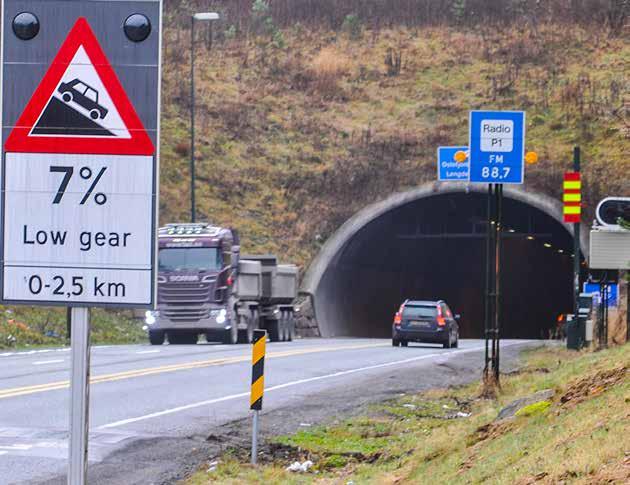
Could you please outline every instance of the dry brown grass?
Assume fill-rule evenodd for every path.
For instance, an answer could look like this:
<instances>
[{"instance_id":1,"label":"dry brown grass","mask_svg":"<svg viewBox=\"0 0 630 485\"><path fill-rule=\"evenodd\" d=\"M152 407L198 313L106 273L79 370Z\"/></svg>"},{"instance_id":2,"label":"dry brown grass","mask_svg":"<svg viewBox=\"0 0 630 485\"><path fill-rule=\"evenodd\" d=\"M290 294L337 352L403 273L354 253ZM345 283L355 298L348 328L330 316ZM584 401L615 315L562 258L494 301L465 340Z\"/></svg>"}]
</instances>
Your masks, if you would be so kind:
<instances>
[{"instance_id":1,"label":"dry brown grass","mask_svg":"<svg viewBox=\"0 0 630 485\"><path fill-rule=\"evenodd\" d=\"M334 47L326 47L319 51L310 64L310 70L314 81L313 85L316 90L327 97L335 97L339 92L339 82L343 77L351 72L354 64L352 60Z\"/></svg>"}]
</instances>

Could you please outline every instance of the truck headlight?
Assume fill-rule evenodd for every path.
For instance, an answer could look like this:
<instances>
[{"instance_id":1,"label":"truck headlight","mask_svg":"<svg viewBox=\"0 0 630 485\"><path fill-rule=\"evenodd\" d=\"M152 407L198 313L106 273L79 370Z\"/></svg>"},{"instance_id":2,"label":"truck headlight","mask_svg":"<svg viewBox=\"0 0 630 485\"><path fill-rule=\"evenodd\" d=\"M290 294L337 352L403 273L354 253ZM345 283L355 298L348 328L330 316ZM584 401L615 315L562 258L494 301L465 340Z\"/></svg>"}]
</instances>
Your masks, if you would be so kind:
<instances>
[{"instance_id":1,"label":"truck headlight","mask_svg":"<svg viewBox=\"0 0 630 485\"><path fill-rule=\"evenodd\" d=\"M225 309L221 309L216 317L216 321L218 324L222 324L225 323L227 313Z\"/></svg>"},{"instance_id":2,"label":"truck headlight","mask_svg":"<svg viewBox=\"0 0 630 485\"><path fill-rule=\"evenodd\" d=\"M148 325L152 325L156 323L156 317L159 316L159 312L155 311L147 311L145 314L145 323Z\"/></svg>"}]
</instances>

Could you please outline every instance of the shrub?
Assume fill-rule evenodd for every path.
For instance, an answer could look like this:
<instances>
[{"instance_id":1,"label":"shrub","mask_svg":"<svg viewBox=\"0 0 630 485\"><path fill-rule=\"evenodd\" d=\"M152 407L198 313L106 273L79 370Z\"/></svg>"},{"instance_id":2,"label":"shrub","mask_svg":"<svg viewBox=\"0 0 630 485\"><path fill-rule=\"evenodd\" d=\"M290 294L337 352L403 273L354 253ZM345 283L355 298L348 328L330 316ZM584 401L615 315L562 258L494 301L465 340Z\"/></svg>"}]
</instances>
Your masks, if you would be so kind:
<instances>
[{"instance_id":1,"label":"shrub","mask_svg":"<svg viewBox=\"0 0 630 485\"><path fill-rule=\"evenodd\" d=\"M314 80L314 84L317 90L326 95L334 96L338 90L338 81L345 75L349 73L352 67L352 61L332 47L328 47L321 50L315 57L311 63L312 76Z\"/></svg>"},{"instance_id":2,"label":"shrub","mask_svg":"<svg viewBox=\"0 0 630 485\"><path fill-rule=\"evenodd\" d=\"M348 34L351 39L356 40L361 38L363 29L361 22L359 18L356 14L350 14L346 16L342 25L342 31Z\"/></svg>"}]
</instances>

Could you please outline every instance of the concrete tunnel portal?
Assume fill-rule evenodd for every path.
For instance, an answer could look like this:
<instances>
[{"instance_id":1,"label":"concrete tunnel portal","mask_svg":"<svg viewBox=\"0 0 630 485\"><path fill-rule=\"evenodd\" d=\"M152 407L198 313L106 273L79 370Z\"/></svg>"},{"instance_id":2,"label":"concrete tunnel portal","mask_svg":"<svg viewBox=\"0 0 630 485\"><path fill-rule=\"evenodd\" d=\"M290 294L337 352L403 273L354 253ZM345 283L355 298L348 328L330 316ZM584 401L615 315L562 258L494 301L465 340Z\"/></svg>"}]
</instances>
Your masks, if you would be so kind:
<instances>
[{"instance_id":1,"label":"concrete tunnel portal","mask_svg":"<svg viewBox=\"0 0 630 485\"><path fill-rule=\"evenodd\" d=\"M390 337L393 315L405 299L445 300L454 312L460 314L460 337L465 338L483 337L484 313L486 205L486 187L459 183L447 184L435 183L395 195L361 210L331 236L311 265L304 278L302 291L311 295L316 318L321 336ZM573 238L570 227L563 223L561 203L547 196L506 187L504 191L502 301L501 334L503 338L546 338L559 313L572 313ZM581 234L582 252L586 253L586 231Z\"/></svg>"}]
</instances>

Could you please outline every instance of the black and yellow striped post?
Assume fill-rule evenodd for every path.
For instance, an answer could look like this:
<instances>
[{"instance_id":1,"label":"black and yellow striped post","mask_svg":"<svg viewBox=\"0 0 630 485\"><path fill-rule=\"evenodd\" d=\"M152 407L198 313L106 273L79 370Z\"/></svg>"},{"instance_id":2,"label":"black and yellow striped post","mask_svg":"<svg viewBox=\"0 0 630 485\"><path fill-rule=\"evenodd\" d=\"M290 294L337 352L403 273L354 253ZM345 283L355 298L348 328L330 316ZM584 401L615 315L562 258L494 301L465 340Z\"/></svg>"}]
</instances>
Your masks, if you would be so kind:
<instances>
[{"instance_id":1,"label":"black and yellow striped post","mask_svg":"<svg viewBox=\"0 0 630 485\"><path fill-rule=\"evenodd\" d=\"M252 445L251 463L255 465L257 462L258 428L258 418L259 412L262 408L262 403L264 391L264 364L267 332L264 330L255 330L253 339L252 362L252 373L250 403L250 409L254 411L253 418Z\"/></svg>"}]
</instances>

